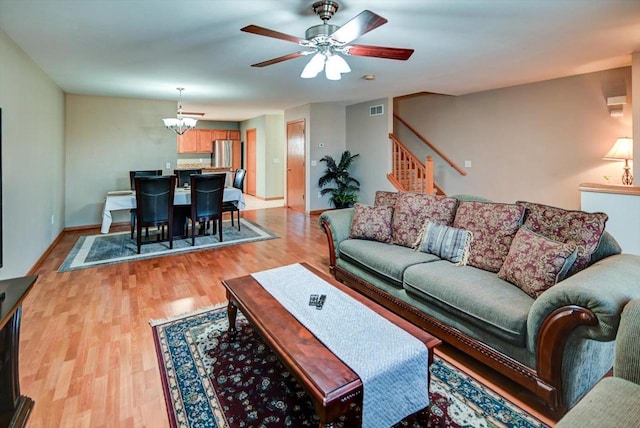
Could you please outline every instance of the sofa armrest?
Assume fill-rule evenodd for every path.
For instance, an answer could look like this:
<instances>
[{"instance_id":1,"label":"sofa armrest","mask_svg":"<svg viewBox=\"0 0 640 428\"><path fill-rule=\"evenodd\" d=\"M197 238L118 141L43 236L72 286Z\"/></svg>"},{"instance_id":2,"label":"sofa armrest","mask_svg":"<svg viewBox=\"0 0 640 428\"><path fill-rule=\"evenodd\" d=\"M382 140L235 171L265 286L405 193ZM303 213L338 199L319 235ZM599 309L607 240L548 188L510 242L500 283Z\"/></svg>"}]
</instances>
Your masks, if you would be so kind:
<instances>
[{"instance_id":1,"label":"sofa armrest","mask_svg":"<svg viewBox=\"0 0 640 428\"><path fill-rule=\"evenodd\" d=\"M625 306L622 314L618 333L616 337L616 346L614 368L614 376L619 377L640 385L640 334L637 333L640 331L640 299L634 299Z\"/></svg>"},{"instance_id":2,"label":"sofa armrest","mask_svg":"<svg viewBox=\"0 0 640 428\"><path fill-rule=\"evenodd\" d=\"M528 341L527 345L533 352L540 339L539 335L545 322L549 323L550 315L562 308L569 307L587 310L581 313L586 322L591 315L595 316L595 322L589 321L584 323L585 327L578 330L581 337L602 341L610 341L615 339L622 309L630 300L640 297L640 256L627 254L620 254L611 256L601 260L550 288L537 298L530 309L527 322Z\"/></svg>"},{"instance_id":3,"label":"sofa armrest","mask_svg":"<svg viewBox=\"0 0 640 428\"><path fill-rule=\"evenodd\" d=\"M336 210L326 211L321 214L319 219L320 225L326 232L329 246L330 265L331 269L335 264L336 258L338 257L337 252L340 242L349 238L354 211L354 208L345 208Z\"/></svg>"}]
</instances>

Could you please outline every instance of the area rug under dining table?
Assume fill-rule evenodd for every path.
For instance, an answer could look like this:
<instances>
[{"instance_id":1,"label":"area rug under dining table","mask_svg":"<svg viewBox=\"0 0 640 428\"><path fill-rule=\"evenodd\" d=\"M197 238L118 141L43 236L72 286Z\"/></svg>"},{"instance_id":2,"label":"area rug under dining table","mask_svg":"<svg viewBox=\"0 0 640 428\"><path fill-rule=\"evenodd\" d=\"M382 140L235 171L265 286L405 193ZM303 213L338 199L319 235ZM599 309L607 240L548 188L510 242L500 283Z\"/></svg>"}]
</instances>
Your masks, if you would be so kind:
<instances>
[{"instance_id":1,"label":"area rug under dining table","mask_svg":"<svg viewBox=\"0 0 640 428\"><path fill-rule=\"evenodd\" d=\"M153 242L156 238L155 232L150 237L150 243L141 246L141 253L137 254L137 246L135 237L131 238L130 231L83 236L79 238L68 255L57 271L62 272L136 260L217 248L234 245L250 243L277 238L278 236L262 226L244 218L240 218L241 226L238 232L237 222L233 226L230 220L223 221L223 240L219 242L217 234L209 234L201 236L196 236L196 245L192 246L192 238L174 239L173 244L173 249L169 249L169 241Z\"/></svg>"},{"instance_id":2,"label":"area rug under dining table","mask_svg":"<svg viewBox=\"0 0 640 428\"><path fill-rule=\"evenodd\" d=\"M227 339L228 324L226 304L169 319L151 321L170 424L171 428L180 427L242 428L247 427L318 427L319 421L308 395L239 312L237 323L238 331L234 342ZM430 407L403 420L395 427L516 427L520 428L547 427L542 422L443 359L436 355L430 370ZM339 421L333 426L344 427Z\"/></svg>"}]
</instances>

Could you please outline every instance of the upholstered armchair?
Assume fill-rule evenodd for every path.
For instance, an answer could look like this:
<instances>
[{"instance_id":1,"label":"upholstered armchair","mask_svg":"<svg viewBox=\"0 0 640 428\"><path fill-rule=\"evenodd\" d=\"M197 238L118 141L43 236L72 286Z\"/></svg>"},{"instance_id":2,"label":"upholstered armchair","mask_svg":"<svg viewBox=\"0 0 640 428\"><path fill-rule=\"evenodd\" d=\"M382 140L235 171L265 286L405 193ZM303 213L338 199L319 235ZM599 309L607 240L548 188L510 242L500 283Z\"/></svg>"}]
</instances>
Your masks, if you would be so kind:
<instances>
[{"instance_id":1,"label":"upholstered armchair","mask_svg":"<svg viewBox=\"0 0 640 428\"><path fill-rule=\"evenodd\" d=\"M640 299L630 300L623 310L616 341L613 377L604 378L590 391L557 423L556 428L591 427L595 428L610 427L640 427Z\"/></svg>"}]
</instances>

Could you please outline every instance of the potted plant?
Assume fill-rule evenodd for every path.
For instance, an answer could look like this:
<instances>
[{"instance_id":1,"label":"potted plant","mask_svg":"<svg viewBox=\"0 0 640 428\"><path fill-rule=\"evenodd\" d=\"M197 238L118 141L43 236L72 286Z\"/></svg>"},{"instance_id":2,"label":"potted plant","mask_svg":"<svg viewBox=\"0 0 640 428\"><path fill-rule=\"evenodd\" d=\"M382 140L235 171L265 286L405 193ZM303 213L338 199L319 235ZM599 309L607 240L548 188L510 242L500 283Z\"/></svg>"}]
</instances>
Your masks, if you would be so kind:
<instances>
[{"instance_id":1,"label":"potted plant","mask_svg":"<svg viewBox=\"0 0 640 428\"><path fill-rule=\"evenodd\" d=\"M319 178L318 185L321 189L321 195L331 194L330 200L335 208L344 208L352 206L358 199L357 193L360 189L360 184L358 180L351 176L348 170L353 160L360 154L351 155L350 151L345 150L342 154L338 164L331 155L325 155L319 162L326 162L326 169L323 176Z\"/></svg>"}]
</instances>

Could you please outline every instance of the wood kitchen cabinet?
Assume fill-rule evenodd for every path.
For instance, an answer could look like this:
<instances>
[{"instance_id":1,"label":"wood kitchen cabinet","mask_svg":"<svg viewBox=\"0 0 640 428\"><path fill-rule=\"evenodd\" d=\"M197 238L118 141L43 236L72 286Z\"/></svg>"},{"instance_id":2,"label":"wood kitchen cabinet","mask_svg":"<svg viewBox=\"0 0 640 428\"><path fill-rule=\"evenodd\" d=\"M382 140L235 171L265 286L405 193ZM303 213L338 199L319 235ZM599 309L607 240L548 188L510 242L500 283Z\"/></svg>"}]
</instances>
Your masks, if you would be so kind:
<instances>
[{"instance_id":1,"label":"wood kitchen cabinet","mask_svg":"<svg viewBox=\"0 0 640 428\"><path fill-rule=\"evenodd\" d=\"M197 135L197 148L198 152L203 153L211 153L212 151L213 130L205 129L199 129Z\"/></svg>"},{"instance_id":2,"label":"wood kitchen cabinet","mask_svg":"<svg viewBox=\"0 0 640 428\"><path fill-rule=\"evenodd\" d=\"M213 134L213 140L240 140L240 131L238 130L212 130Z\"/></svg>"},{"instance_id":3,"label":"wood kitchen cabinet","mask_svg":"<svg viewBox=\"0 0 640 428\"><path fill-rule=\"evenodd\" d=\"M182 135L178 135L177 140L177 153L212 153L213 130L205 129L194 129Z\"/></svg>"},{"instance_id":4,"label":"wood kitchen cabinet","mask_svg":"<svg viewBox=\"0 0 640 428\"><path fill-rule=\"evenodd\" d=\"M234 159L236 156L236 150L238 151L238 155L237 159L239 159L239 149L235 149L237 143L238 148L240 145L240 130L226 130L204 129L193 129L182 135L178 135L177 140L177 153L212 153L213 149L212 141L217 140L234 140Z\"/></svg>"},{"instance_id":5,"label":"wood kitchen cabinet","mask_svg":"<svg viewBox=\"0 0 640 428\"><path fill-rule=\"evenodd\" d=\"M177 153L197 153L197 149L198 145L197 140L198 139L197 132L199 130L190 130L184 134L177 136Z\"/></svg>"}]
</instances>

